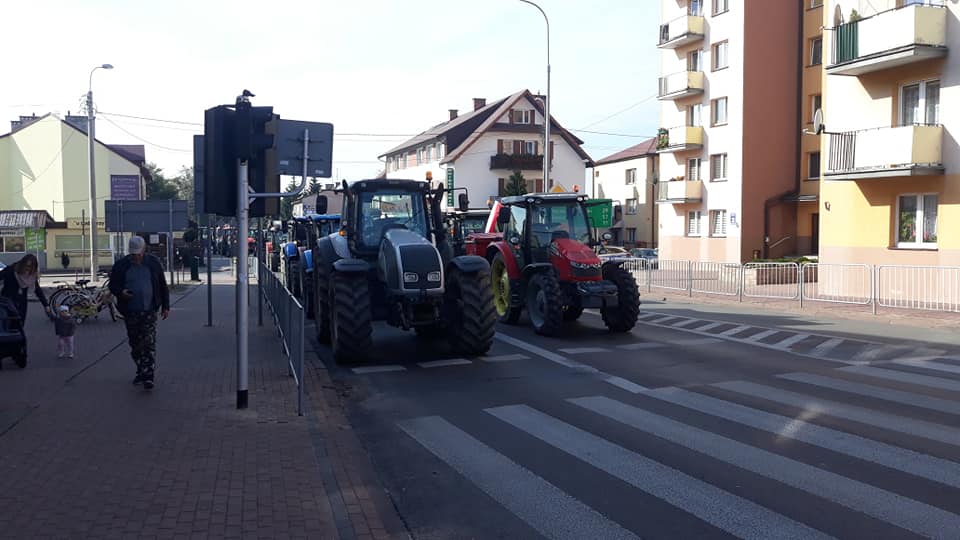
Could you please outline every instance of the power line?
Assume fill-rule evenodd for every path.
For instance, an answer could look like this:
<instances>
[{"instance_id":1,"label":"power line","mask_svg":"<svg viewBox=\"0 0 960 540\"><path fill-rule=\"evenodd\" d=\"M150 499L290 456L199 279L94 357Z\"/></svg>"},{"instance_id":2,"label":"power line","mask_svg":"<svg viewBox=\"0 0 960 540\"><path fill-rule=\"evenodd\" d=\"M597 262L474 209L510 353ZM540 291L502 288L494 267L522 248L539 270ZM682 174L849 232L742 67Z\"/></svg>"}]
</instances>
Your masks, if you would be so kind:
<instances>
[{"instance_id":1,"label":"power line","mask_svg":"<svg viewBox=\"0 0 960 540\"><path fill-rule=\"evenodd\" d=\"M203 127L203 123L180 121L177 120L161 119L115 113L102 112L98 111L100 115L112 116L135 119L166 123L179 124Z\"/></svg>"},{"instance_id":2,"label":"power line","mask_svg":"<svg viewBox=\"0 0 960 540\"><path fill-rule=\"evenodd\" d=\"M594 134L598 135L617 136L622 137L645 138L652 138L656 136L652 135L632 134L615 133L594 131L590 131L581 129L572 129L568 131L576 132Z\"/></svg>"},{"instance_id":3,"label":"power line","mask_svg":"<svg viewBox=\"0 0 960 540\"><path fill-rule=\"evenodd\" d=\"M151 146L165 150L175 152L192 153L192 150L188 150L172 148L156 144L136 135L132 133L128 130L117 124L109 118L104 117L104 121L105 120L125 133Z\"/></svg>"},{"instance_id":4,"label":"power line","mask_svg":"<svg viewBox=\"0 0 960 540\"><path fill-rule=\"evenodd\" d=\"M656 93L637 102L622 110L616 112L597 121L587 125L583 127L578 130L571 130L574 131L583 131L595 125L599 124L622 114L652 99L658 97Z\"/></svg>"}]
</instances>

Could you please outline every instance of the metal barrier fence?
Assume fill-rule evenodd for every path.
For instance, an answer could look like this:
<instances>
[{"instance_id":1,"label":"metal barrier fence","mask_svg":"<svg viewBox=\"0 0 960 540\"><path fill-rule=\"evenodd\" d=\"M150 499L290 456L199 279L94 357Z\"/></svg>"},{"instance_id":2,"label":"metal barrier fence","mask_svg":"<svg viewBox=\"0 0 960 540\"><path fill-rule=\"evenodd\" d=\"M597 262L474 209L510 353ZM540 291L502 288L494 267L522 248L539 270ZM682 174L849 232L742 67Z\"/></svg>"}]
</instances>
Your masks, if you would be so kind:
<instances>
[{"instance_id":1,"label":"metal barrier fence","mask_svg":"<svg viewBox=\"0 0 960 540\"><path fill-rule=\"evenodd\" d=\"M639 287L649 292L656 288L685 292L691 296L695 293L725 296L738 296L741 301L745 297L789 301L812 302L870 306L875 314L879 307L960 313L960 267L932 266L910 266L776 262L725 263L705 261L630 259L622 265L634 275Z\"/></svg>"},{"instance_id":2,"label":"metal barrier fence","mask_svg":"<svg viewBox=\"0 0 960 540\"><path fill-rule=\"evenodd\" d=\"M297 385L297 409L298 415L303 416L304 349L305 331L305 316L303 307L297 299L283 285L273 272L264 265L259 270L260 281L263 297L272 315L281 343L282 352L288 357L288 368L290 375L294 377Z\"/></svg>"}]
</instances>

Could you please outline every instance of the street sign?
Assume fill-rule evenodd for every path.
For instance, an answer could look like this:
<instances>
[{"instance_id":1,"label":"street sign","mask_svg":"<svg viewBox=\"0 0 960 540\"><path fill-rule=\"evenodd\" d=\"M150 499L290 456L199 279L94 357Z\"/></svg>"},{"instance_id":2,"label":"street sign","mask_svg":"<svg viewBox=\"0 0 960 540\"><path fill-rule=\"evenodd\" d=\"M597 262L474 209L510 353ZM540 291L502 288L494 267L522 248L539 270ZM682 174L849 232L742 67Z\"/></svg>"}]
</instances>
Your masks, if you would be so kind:
<instances>
[{"instance_id":1,"label":"street sign","mask_svg":"<svg viewBox=\"0 0 960 540\"><path fill-rule=\"evenodd\" d=\"M187 200L174 200L171 208L171 202L166 200L121 201L106 200L105 205L106 232L168 232L171 227L171 218L174 231L182 231L187 229L188 223Z\"/></svg>"},{"instance_id":2,"label":"street sign","mask_svg":"<svg viewBox=\"0 0 960 540\"><path fill-rule=\"evenodd\" d=\"M612 226L612 218L613 214L612 207L612 199L593 199L586 201L587 211L591 226L595 228L608 228Z\"/></svg>"},{"instance_id":3,"label":"street sign","mask_svg":"<svg viewBox=\"0 0 960 540\"><path fill-rule=\"evenodd\" d=\"M309 130L308 159L306 170L307 176L311 177L330 178L332 174L333 125L329 123L303 121L280 119L278 122L277 137L275 142L277 159L277 173L289 176L303 176L304 170L303 156L304 156L303 140L304 131Z\"/></svg>"}]
</instances>

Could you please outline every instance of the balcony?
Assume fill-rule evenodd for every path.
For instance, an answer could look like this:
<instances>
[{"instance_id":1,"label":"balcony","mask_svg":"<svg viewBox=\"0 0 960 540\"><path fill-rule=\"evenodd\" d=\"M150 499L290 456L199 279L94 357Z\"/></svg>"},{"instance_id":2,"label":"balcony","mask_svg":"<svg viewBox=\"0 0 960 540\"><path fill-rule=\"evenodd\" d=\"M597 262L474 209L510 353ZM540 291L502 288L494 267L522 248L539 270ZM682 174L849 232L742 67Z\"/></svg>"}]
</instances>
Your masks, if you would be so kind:
<instances>
[{"instance_id":1,"label":"balcony","mask_svg":"<svg viewBox=\"0 0 960 540\"><path fill-rule=\"evenodd\" d=\"M695 95L701 95L704 91L704 74L700 71L684 71L659 78L659 83L658 100L676 100Z\"/></svg>"},{"instance_id":2,"label":"balcony","mask_svg":"<svg viewBox=\"0 0 960 540\"><path fill-rule=\"evenodd\" d=\"M670 180L672 181L661 182L657 184L657 202L661 203L680 204L698 202L702 200L703 181L699 180L692 181L684 180Z\"/></svg>"},{"instance_id":3,"label":"balcony","mask_svg":"<svg viewBox=\"0 0 960 540\"><path fill-rule=\"evenodd\" d=\"M660 33L658 47L665 49L673 49L702 40L704 37L704 18L701 16L689 15L685 15L660 26Z\"/></svg>"},{"instance_id":4,"label":"balcony","mask_svg":"<svg viewBox=\"0 0 960 540\"><path fill-rule=\"evenodd\" d=\"M703 145L703 128L700 126L679 126L667 129L661 128L658 132L656 148L658 153L664 153L677 152L702 149Z\"/></svg>"},{"instance_id":5,"label":"balcony","mask_svg":"<svg viewBox=\"0 0 960 540\"><path fill-rule=\"evenodd\" d=\"M827 167L824 176L824 180L852 180L945 174L942 159L942 149L943 127L938 125L915 125L909 126L882 128L829 134Z\"/></svg>"},{"instance_id":6,"label":"balcony","mask_svg":"<svg viewBox=\"0 0 960 540\"><path fill-rule=\"evenodd\" d=\"M849 75L856 76L947 55L946 32L948 11L944 6L912 5L882 12L876 15L837 26L835 34L832 62L826 69L828 74Z\"/></svg>"},{"instance_id":7,"label":"balcony","mask_svg":"<svg viewBox=\"0 0 960 540\"><path fill-rule=\"evenodd\" d=\"M523 154L512 155L510 154L497 154L490 157L490 169L521 170L543 170L543 155Z\"/></svg>"}]
</instances>

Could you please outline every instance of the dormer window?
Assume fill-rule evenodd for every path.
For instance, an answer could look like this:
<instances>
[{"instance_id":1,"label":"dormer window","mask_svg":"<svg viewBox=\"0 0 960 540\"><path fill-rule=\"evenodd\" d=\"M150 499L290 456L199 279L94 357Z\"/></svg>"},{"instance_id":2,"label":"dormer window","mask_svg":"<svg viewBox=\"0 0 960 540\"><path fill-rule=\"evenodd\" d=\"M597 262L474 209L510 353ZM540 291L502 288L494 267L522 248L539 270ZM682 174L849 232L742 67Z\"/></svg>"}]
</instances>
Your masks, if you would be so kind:
<instances>
[{"instance_id":1,"label":"dormer window","mask_svg":"<svg viewBox=\"0 0 960 540\"><path fill-rule=\"evenodd\" d=\"M515 109L511 111L511 115L512 123L517 124L534 124L534 110L519 110Z\"/></svg>"}]
</instances>

